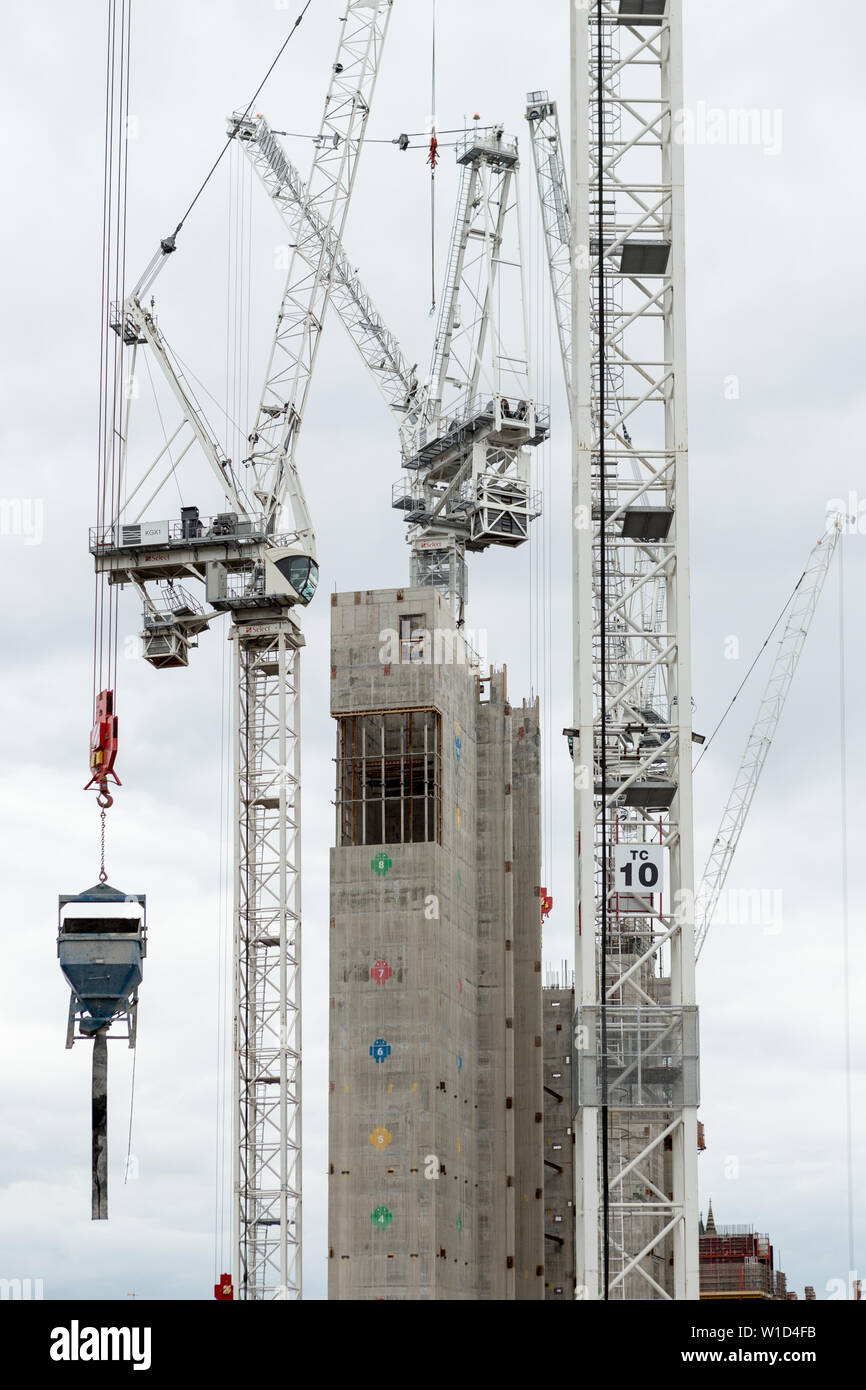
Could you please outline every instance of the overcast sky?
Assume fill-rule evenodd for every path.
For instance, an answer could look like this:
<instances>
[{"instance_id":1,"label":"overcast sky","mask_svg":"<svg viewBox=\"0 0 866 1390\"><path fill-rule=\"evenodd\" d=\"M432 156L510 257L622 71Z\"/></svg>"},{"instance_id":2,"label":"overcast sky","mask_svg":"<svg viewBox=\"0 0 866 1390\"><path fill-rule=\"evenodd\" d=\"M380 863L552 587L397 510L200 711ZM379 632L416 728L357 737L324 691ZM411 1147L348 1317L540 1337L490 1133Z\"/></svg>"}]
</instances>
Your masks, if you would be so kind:
<instances>
[{"instance_id":1,"label":"overcast sky","mask_svg":"<svg viewBox=\"0 0 866 1390\"><path fill-rule=\"evenodd\" d=\"M110 1048L110 1222L89 1221L89 1048L63 1050L68 996L55 958L56 898L96 881L99 823L87 781L93 574L87 548L95 475L105 5L45 0L38 6L5 6L0 151L7 208L2 222L2 495L41 508L41 534L0 536L5 601L3 955L0 1025L0 1278L43 1278L46 1296L203 1298L230 1259L227 1233L215 1242L218 1064L226 1017L218 986L226 939L220 832L225 629L217 621L185 671L157 673L133 655L139 617L132 593L122 599L120 792L110 818L108 867L113 884L149 895L150 945L142 988L132 1144L137 1176L124 1186L132 1055L119 1043ZM805 564L833 497L866 502L861 330L864 314L862 153L866 124L860 63L866 16L856 0L840 0L826 29L807 0L730 0L722 7L686 0L686 107L766 110L766 146L690 144L686 151L695 727L713 728ZM847 1277L845 1182L839 693L839 565L831 576L728 885L783 892L782 930L714 928L698 970L702 1031L702 1207L712 1196L716 1219L769 1231L794 1289ZM567 111L567 4L439 0L439 123L447 129L478 113L518 133L539 395L552 403L554 437L537 464L548 518L529 548L472 560L469 626L485 629L491 659L508 664L510 697L542 693L548 746L546 873L556 901L543 943L548 962L572 957L570 767L561 729L570 722L569 438L559 362L554 349L524 115L526 91L547 86ZM326 1284L328 850L333 841L333 729L328 714L328 590L392 587L407 579L407 552L389 491L400 470L393 424L336 320L329 320L298 457L319 540L321 595L304 615L305 1296L323 1298ZM133 280L181 214L220 147L227 111L245 106L295 16L266 0L149 0L135 8L128 260ZM347 252L412 360L426 364L431 343L429 181L423 153L375 143L366 149L347 231ZM156 288L160 322L173 346L216 396L225 395L228 199L239 178L228 158L194 212ZM855 1155L862 1154L864 1081L864 748L859 694L866 674L861 638L866 538L843 538L847 620L849 822ZM369 133L383 141L424 127L430 108L430 0L397 0ZM275 127L306 136L316 131L337 39L339 0L317 0L256 106ZM256 184L250 202L250 396L255 404L283 279L275 264L281 227ZM742 697L696 776L697 856L700 871L760 695L760 675ZM441 264L457 185L452 151L445 149L439 178L437 239ZM549 567L550 643L538 639L536 574ZM308 138L286 140L303 171L313 156Z\"/></svg>"}]
</instances>

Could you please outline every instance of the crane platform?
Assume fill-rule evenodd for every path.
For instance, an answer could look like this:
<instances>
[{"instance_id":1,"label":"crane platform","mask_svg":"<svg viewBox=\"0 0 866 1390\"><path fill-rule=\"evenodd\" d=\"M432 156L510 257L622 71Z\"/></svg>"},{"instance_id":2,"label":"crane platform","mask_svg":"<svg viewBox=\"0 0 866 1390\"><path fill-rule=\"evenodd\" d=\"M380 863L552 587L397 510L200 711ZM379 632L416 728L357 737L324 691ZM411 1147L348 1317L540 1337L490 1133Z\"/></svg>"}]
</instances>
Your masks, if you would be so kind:
<instances>
[{"instance_id":1,"label":"crane platform","mask_svg":"<svg viewBox=\"0 0 866 1390\"><path fill-rule=\"evenodd\" d=\"M208 518L186 518L90 528L89 545L98 573L107 573L111 584L177 579L198 568L202 577L207 563L218 562L229 570L247 570L253 562L261 559L268 536L264 516L240 519L235 513L224 513Z\"/></svg>"}]
</instances>

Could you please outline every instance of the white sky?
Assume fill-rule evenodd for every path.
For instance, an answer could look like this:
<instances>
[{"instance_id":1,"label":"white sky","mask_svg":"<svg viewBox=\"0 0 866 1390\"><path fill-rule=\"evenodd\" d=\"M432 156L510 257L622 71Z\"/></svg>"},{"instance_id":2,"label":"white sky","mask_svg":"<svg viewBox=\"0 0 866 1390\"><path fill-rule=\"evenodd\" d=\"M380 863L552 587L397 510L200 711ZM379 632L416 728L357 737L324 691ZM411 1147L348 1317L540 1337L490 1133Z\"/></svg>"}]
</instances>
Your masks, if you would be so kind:
<instances>
[{"instance_id":1,"label":"white sky","mask_svg":"<svg viewBox=\"0 0 866 1390\"><path fill-rule=\"evenodd\" d=\"M91 885L98 869L96 807L83 793L90 722L91 564L86 545L94 488L105 6L47 1L5 13L0 158L3 180L2 495L42 504L43 542L0 536L6 603L1 725L5 739L4 946L0 1016L0 1277L43 1278L46 1296L208 1298L229 1246L214 1250L220 916L220 694L225 646L217 623L186 671L158 673L136 659L120 662L121 790L111 816L108 865L113 884L148 895L151 933L141 1005L132 1149L140 1176L123 1187L132 1057L120 1044L110 1049L110 1222L89 1222L89 1049L64 1050L67 995L54 954L56 895ZM686 151L696 728L712 729L800 572L832 497L865 499L860 333L866 297L858 232L865 210L857 169L866 129L860 67L866 17L855 0L842 0L826 30L807 0L730 0L722 7L686 0L686 105L780 111L783 151L696 145ZM717 928L699 965L703 1108L709 1148L701 1159L702 1207L711 1195L718 1223L754 1223L771 1234L793 1289L847 1276L841 941L838 569L831 578L729 883L733 888L784 890L783 932ZM567 4L439 0L439 124L446 129L479 112L519 134L539 388L554 410L554 439L545 457L547 526L523 552L474 559L469 626L486 628L491 657L508 663L511 698L549 688L552 827L547 875L556 897L544 957L571 956L570 765L559 731L569 722L568 420L550 328L523 110L528 89L547 86L567 111ZM333 732L328 713L328 589L391 587L406 580L407 555L389 490L399 471L392 423L334 319L326 332L299 458L321 548L322 594L304 616L305 1295L324 1297L326 1269L328 848L333 839ZM141 125L131 158L129 261L133 279L184 209L221 144L224 114L245 104L296 15L266 0L151 0L135 9L132 107ZM413 362L429 356L429 178L423 155L376 144L366 150L347 236L349 254ZM218 396L225 378L227 168L209 185L157 287L161 322L171 343ZM860 636L866 541L846 538L855 1155L862 1159L864 954L864 752L858 695L865 674ZM423 129L430 106L429 0L397 0L370 132L380 138ZM273 126L307 134L318 127L342 6L317 0L258 104ZM272 264L281 227L253 187L250 394L256 396L283 279ZM758 700L759 684L744 695L696 778L698 869L702 863ZM553 611L546 683L531 623L530 573L549 562ZM438 185L440 261L447 241L457 177L446 149ZM134 597L124 595L120 641L139 630ZM308 141L286 142L303 172L312 158ZM741 661L724 658L728 636L740 638ZM739 400L725 400L725 379L739 377Z\"/></svg>"}]
</instances>

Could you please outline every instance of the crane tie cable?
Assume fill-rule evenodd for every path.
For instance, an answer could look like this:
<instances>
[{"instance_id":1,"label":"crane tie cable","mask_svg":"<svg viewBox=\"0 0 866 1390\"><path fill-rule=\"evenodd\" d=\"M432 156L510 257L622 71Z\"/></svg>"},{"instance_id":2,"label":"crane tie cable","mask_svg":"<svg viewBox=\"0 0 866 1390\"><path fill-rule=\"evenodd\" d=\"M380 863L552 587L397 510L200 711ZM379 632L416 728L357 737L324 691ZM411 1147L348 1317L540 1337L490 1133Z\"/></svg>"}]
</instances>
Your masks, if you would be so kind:
<instances>
[{"instance_id":1,"label":"crane tie cable","mask_svg":"<svg viewBox=\"0 0 866 1390\"><path fill-rule=\"evenodd\" d=\"M423 132L403 132L395 138L365 137L365 145L378 144L396 146L400 147L402 152L422 152L426 151L429 159L429 144L413 148L400 142L417 138L424 138L429 140L430 131ZM320 134L296 132L271 128L271 134L287 138L316 141L321 139ZM438 135L450 134L455 135L466 135L466 127L437 132L437 149L450 148L457 148L457 142L444 144L438 139Z\"/></svg>"},{"instance_id":2,"label":"crane tie cable","mask_svg":"<svg viewBox=\"0 0 866 1390\"><path fill-rule=\"evenodd\" d=\"M606 407L607 367L604 234L604 202L605 180L604 38L602 0L597 0L596 16L597 36L596 60L597 160L598 240L597 288L599 461L601 514L599 537L600 641L600 703L599 718L601 738L601 872L602 878L600 975L599 988L601 1004L601 1124L603 1301L610 1300L610 1118L608 1076L607 966L609 919L609 863L607 792L608 637L607 620L608 581L606 486Z\"/></svg>"},{"instance_id":3,"label":"crane tie cable","mask_svg":"<svg viewBox=\"0 0 866 1390\"><path fill-rule=\"evenodd\" d=\"M250 100L240 120L245 120L260 93L295 34L313 0L306 0L304 7L296 19L288 35ZM178 234L221 161L235 134L231 133L226 139L225 144L175 230L174 237Z\"/></svg>"},{"instance_id":4,"label":"crane tie cable","mask_svg":"<svg viewBox=\"0 0 866 1390\"><path fill-rule=\"evenodd\" d=\"M807 574L807 569L804 569L771 629L728 705L703 748L694 765L693 772L696 770L727 718L769 643L791 605Z\"/></svg>"},{"instance_id":5,"label":"crane tie cable","mask_svg":"<svg viewBox=\"0 0 866 1390\"><path fill-rule=\"evenodd\" d=\"M428 162L431 169L431 306L429 312L431 316L435 313L437 284L436 267L436 172L439 146L436 115L437 97L437 64L436 41L437 37L436 26L437 17L436 0L433 0L432 19L431 103L431 134L428 157Z\"/></svg>"},{"instance_id":6,"label":"crane tie cable","mask_svg":"<svg viewBox=\"0 0 866 1390\"><path fill-rule=\"evenodd\" d=\"M158 249L135 288L134 293L139 293L149 288L156 276L157 271L166 257L176 249L176 239L193 209L216 171L235 136L237 126L228 135L220 152L171 235L161 241ZM298 29L313 1L306 0L289 33L249 101L239 121L245 120L266 83Z\"/></svg>"}]
</instances>

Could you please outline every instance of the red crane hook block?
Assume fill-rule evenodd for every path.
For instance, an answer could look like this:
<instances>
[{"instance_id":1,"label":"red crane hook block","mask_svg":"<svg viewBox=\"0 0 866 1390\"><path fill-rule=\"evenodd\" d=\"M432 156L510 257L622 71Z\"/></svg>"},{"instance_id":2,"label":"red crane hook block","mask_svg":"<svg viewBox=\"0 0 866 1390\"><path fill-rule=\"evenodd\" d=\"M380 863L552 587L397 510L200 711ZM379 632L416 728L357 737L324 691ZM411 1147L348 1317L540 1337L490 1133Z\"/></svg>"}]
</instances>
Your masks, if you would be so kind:
<instances>
[{"instance_id":1,"label":"red crane hook block","mask_svg":"<svg viewBox=\"0 0 866 1390\"><path fill-rule=\"evenodd\" d=\"M90 740L90 762L91 778L84 790L88 789L95 784L99 792L98 803L105 808L113 803L107 787L107 780L110 776L118 786L122 784L113 769L118 747L118 720L114 712L114 691L104 689L97 697L94 723Z\"/></svg>"}]
</instances>

